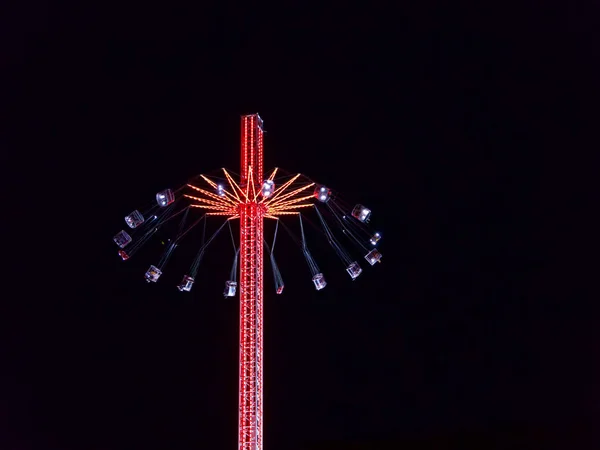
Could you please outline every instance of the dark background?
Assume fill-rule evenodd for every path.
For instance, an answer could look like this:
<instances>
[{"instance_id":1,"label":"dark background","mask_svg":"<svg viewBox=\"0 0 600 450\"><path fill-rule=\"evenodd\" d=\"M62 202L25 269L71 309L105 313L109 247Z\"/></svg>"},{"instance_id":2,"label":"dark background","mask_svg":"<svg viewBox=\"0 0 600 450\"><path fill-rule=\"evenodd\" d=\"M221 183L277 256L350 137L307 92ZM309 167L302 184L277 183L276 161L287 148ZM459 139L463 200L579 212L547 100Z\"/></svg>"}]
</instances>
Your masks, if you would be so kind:
<instances>
[{"instance_id":1,"label":"dark background","mask_svg":"<svg viewBox=\"0 0 600 450\"><path fill-rule=\"evenodd\" d=\"M558 237L577 230L564 208L571 202L561 185L577 176L565 164L592 109L580 108L591 96L598 53L592 34L594 11L587 8L470 6L419 2L419 8L411 5L309 8L303 4L276 9L249 2L244 7L183 5L111 4L72 6L23 3L2 14L2 155L5 229L0 406L0 448L9 450L232 449L237 446L237 301L221 296L233 252L225 234L211 247L199 281L188 296L174 287L190 261L174 259L172 267L156 285L146 285L141 275L161 252L157 245L124 264L118 257L111 237L124 226L122 216L148 203L159 189L181 185L195 175L226 167L239 172L239 115L258 111L265 121L266 168L277 166L306 174L374 210L372 222L382 233L383 261L352 284L331 251L318 259L330 283L323 292L314 291L301 253L291 245L280 262L286 286L284 295L275 297L268 274L265 286L265 449L508 448L590 448L591 371L577 363L592 317L572 306L583 288L565 281L554 260L571 246Z\"/></svg>"}]
</instances>

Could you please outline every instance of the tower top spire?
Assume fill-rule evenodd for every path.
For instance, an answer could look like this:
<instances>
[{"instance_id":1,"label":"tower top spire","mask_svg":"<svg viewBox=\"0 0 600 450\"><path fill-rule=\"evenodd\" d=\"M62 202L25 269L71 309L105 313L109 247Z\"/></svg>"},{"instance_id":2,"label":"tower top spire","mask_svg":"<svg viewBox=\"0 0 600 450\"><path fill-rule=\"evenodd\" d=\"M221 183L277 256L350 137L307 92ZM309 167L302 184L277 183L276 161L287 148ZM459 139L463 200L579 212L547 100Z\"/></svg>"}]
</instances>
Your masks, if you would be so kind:
<instances>
[{"instance_id":1,"label":"tower top spire","mask_svg":"<svg viewBox=\"0 0 600 450\"><path fill-rule=\"evenodd\" d=\"M241 171L240 169L241 178L240 183L243 188L247 186L248 181L250 177L255 185L255 189L259 188L263 181L263 120L256 112L255 114L245 115L241 116ZM252 171L251 175L249 170Z\"/></svg>"}]
</instances>

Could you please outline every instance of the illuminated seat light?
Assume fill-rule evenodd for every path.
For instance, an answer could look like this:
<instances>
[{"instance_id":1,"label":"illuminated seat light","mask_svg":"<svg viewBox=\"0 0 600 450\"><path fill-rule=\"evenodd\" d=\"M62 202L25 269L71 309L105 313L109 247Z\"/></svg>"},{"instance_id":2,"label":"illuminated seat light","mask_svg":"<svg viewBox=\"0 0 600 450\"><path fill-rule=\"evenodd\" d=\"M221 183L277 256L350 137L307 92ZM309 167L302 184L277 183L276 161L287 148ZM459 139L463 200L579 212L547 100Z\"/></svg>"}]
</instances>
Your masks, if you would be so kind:
<instances>
[{"instance_id":1,"label":"illuminated seat light","mask_svg":"<svg viewBox=\"0 0 600 450\"><path fill-rule=\"evenodd\" d=\"M187 275L185 275L182 281L177 287L180 291L184 291L188 292L191 291L192 286L194 282L194 278L191 277Z\"/></svg>"},{"instance_id":2,"label":"illuminated seat light","mask_svg":"<svg viewBox=\"0 0 600 450\"><path fill-rule=\"evenodd\" d=\"M164 207L174 202L174 195L171 189L166 189L166 190L159 192L156 196L157 202L159 206Z\"/></svg>"},{"instance_id":3,"label":"illuminated seat light","mask_svg":"<svg viewBox=\"0 0 600 450\"><path fill-rule=\"evenodd\" d=\"M352 212L352 216L356 218L358 220L365 223L369 221L371 213L371 210L363 206L364 205L357 204L354 208Z\"/></svg>"},{"instance_id":4,"label":"illuminated seat light","mask_svg":"<svg viewBox=\"0 0 600 450\"><path fill-rule=\"evenodd\" d=\"M354 280L362 273L362 269L357 262L352 262L346 269L350 276L351 276L352 280Z\"/></svg>"},{"instance_id":5,"label":"illuminated seat light","mask_svg":"<svg viewBox=\"0 0 600 450\"><path fill-rule=\"evenodd\" d=\"M320 290L324 288L327 284L324 277L323 273L319 273L314 276L313 276L312 280L315 285L316 290Z\"/></svg>"},{"instance_id":6,"label":"illuminated seat light","mask_svg":"<svg viewBox=\"0 0 600 450\"><path fill-rule=\"evenodd\" d=\"M131 236L126 232L122 230L114 236L113 241L121 248L123 248L131 242L132 240Z\"/></svg>"},{"instance_id":7,"label":"illuminated seat light","mask_svg":"<svg viewBox=\"0 0 600 450\"><path fill-rule=\"evenodd\" d=\"M156 282L161 275L162 275L162 271L152 264L145 275L145 278L147 282Z\"/></svg>"},{"instance_id":8,"label":"illuminated seat light","mask_svg":"<svg viewBox=\"0 0 600 450\"><path fill-rule=\"evenodd\" d=\"M376 233L370 238L370 242L372 245L376 245L381 238L381 237L380 233Z\"/></svg>"},{"instance_id":9,"label":"illuminated seat light","mask_svg":"<svg viewBox=\"0 0 600 450\"><path fill-rule=\"evenodd\" d=\"M376 262L380 262L382 256L380 252L376 249L374 249L365 255L365 259L373 266Z\"/></svg>"},{"instance_id":10,"label":"illuminated seat light","mask_svg":"<svg viewBox=\"0 0 600 450\"><path fill-rule=\"evenodd\" d=\"M318 200L324 203L328 201L331 195L331 190L325 186L316 186L314 192L314 197Z\"/></svg>"},{"instance_id":11,"label":"illuminated seat light","mask_svg":"<svg viewBox=\"0 0 600 450\"><path fill-rule=\"evenodd\" d=\"M264 198L268 198L271 195L275 188L275 183L271 180L265 180L262 186L261 193Z\"/></svg>"},{"instance_id":12,"label":"illuminated seat light","mask_svg":"<svg viewBox=\"0 0 600 450\"><path fill-rule=\"evenodd\" d=\"M224 296L227 297L232 297L236 295L237 283L238 282L232 281L226 281L226 284L224 292Z\"/></svg>"},{"instance_id":13,"label":"illuminated seat light","mask_svg":"<svg viewBox=\"0 0 600 450\"><path fill-rule=\"evenodd\" d=\"M130 228L135 228L144 222L144 218L142 214L137 210L135 210L127 216L125 217L125 221Z\"/></svg>"}]
</instances>

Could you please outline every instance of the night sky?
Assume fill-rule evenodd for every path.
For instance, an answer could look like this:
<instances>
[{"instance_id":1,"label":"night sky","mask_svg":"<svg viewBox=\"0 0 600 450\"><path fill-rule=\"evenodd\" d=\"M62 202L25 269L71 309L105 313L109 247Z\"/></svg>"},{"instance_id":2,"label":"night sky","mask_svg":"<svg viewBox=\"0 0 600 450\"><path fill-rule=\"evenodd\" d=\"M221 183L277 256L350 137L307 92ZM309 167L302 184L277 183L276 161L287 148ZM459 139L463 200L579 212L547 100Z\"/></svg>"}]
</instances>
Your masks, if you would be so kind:
<instances>
[{"instance_id":1,"label":"night sky","mask_svg":"<svg viewBox=\"0 0 600 450\"><path fill-rule=\"evenodd\" d=\"M309 8L300 4L276 10L250 2L243 7L182 5L19 6L3 16L2 161L5 198L2 303L0 414L0 448L8 450L237 449L238 337L238 299L222 298L234 251L225 233L209 248L192 293L181 293L174 287L189 265L200 235L187 239L157 284L147 285L142 274L160 257L161 245L156 242L127 262L121 261L111 237L125 227L123 216L152 202L156 192L225 167L239 173L239 115L259 112L265 123L265 170L278 166L290 173L300 172L338 191L349 203L363 203L373 210L372 226L381 232L382 263L369 268L353 283L322 237L312 234L317 260L330 284L317 293L301 252L286 235L281 235L280 264L286 289L276 297L267 261L265 288L265 450L328 449L564 448L584 450L591 424L587 412L594 399L587 386L590 373L575 363L591 319L572 305L580 290L560 280L554 259L568 247L556 236L574 226L559 210L569 202L558 184L573 175L562 164L582 125L576 109L577 87L592 79L589 11L527 8L514 11L423 3L418 7Z\"/></svg>"}]
</instances>

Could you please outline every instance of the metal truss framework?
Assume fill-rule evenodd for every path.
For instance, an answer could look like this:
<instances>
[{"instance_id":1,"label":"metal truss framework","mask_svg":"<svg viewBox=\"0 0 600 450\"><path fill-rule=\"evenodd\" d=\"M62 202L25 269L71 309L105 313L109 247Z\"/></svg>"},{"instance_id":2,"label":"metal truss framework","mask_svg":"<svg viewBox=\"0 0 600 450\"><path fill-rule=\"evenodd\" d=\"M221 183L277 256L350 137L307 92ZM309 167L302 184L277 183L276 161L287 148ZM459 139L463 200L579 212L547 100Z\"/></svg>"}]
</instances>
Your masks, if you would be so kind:
<instances>
[{"instance_id":1,"label":"metal truss framework","mask_svg":"<svg viewBox=\"0 0 600 450\"><path fill-rule=\"evenodd\" d=\"M262 450L263 446L263 274L263 219L265 212L265 205L258 204L256 193L260 190L263 179L263 136L262 121L257 114L242 117L242 165L241 186L246 188L245 202L240 204L240 347L239 374L239 403L238 446L239 450Z\"/></svg>"},{"instance_id":2,"label":"metal truss framework","mask_svg":"<svg viewBox=\"0 0 600 450\"><path fill-rule=\"evenodd\" d=\"M268 196L260 195L264 180L263 173L263 122L258 114L241 116L241 172L239 185L224 168L224 174L230 190L201 174L202 179L212 188L212 192L194 185L187 185L197 192L199 196L185 195L194 202L190 206L207 210L206 215L218 215L240 220L240 270L239 285L240 307L239 398L238 450L263 450L263 247L263 226L264 218L277 219L282 215L298 214L297 209L314 206L308 200L314 197L306 192L315 183L307 183L296 189L288 190L299 178L299 173L277 188ZM267 179L273 181L277 172L276 168Z\"/></svg>"}]
</instances>

